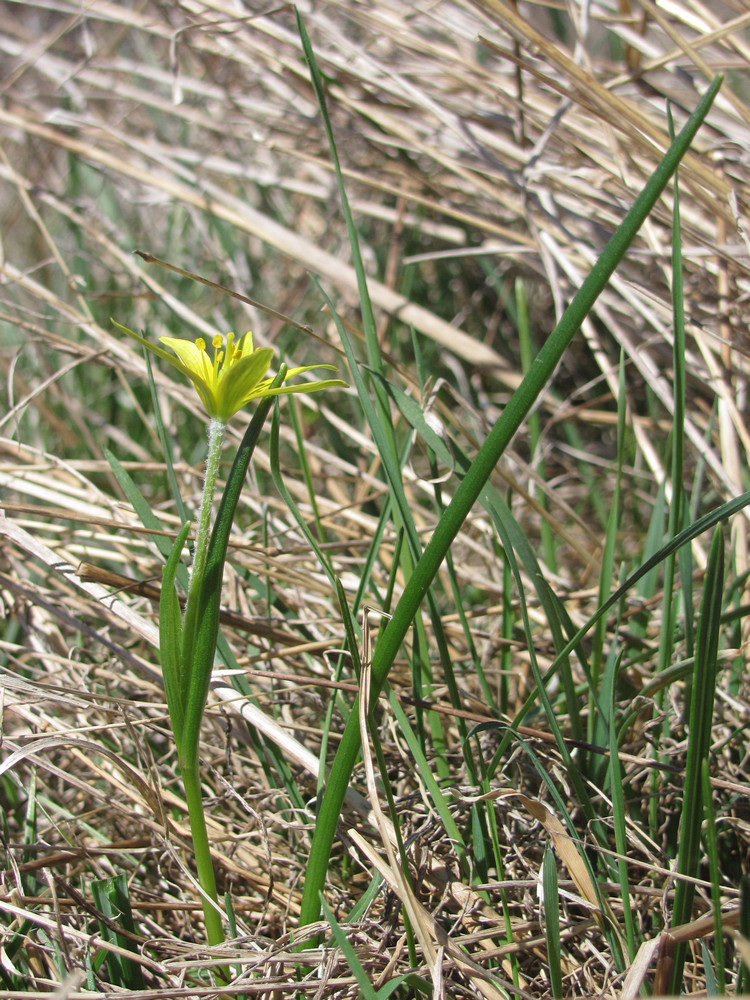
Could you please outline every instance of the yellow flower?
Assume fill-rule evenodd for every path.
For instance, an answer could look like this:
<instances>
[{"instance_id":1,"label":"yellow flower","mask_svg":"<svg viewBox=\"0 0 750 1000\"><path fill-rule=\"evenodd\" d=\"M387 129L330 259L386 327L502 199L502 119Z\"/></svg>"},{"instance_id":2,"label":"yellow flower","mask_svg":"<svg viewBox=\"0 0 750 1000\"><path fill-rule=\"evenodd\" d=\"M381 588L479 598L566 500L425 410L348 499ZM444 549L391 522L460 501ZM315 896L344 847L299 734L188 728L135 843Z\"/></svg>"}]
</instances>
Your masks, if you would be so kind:
<instances>
[{"instance_id":1,"label":"yellow flower","mask_svg":"<svg viewBox=\"0 0 750 1000\"><path fill-rule=\"evenodd\" d=\"M348 385L338 378L271 388L273 377L265 377L273 357L272 348L254 348L252 334L248 332L236 342L232 331L225 338L220 335L213 337L211 357L202 336L193 341L179 338L165 337L158 338L173 354L159 347L113 320L115 326L174 367L192 382L209 416L223 423L252 400L273 395L314 392L326 388ZM323 364L291 368L286 372L285 381L307 371L322 368L336 371L335 366Z\"/></svg>"}]
</instances>

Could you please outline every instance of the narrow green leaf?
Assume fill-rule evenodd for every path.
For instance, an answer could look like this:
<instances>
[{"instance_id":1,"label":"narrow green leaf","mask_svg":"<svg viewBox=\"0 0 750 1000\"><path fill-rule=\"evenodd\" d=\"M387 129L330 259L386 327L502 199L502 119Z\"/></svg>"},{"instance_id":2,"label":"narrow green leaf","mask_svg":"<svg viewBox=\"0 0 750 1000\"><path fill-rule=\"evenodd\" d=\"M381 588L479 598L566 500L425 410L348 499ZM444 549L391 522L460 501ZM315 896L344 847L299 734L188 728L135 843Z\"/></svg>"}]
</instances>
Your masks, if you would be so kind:
<instances>
[{"instance_id":1,"label":"narrow green leaf","mask_svg":"<svg viewBox=\"0 0 750 1000\"><path fill-rule=\"evenodd\" d=\"M487 483L478 498L491 518L499 536L508 550L516 553L534 585L551 630L556 649L560 650L564 645L564 634L571 635L574 630L567 614L547 583L533 548L514 517L507 503L493 486ZM396 386L384 381L384 386L405 417L444 464L455 464L456 473L460 478L470 469L471 462L452 441L450 448L427 422L420 406ZM583 732L575 689L569 663L565 663L562 668L571 735L577 739L583 739ZM589 673L586 658L582 648L578 645L575 650L585 674ZM596 705L596 691L591 687L591 699Z\"/></svg>"},{"instance_id":2,"label":"narrow green leaf","mask_svg":"<svg viewBox=\"0 0 750 1000\"><path fill-rule=\"evenodd\" d=\"M341 205L345 221L353 264L357 279L359 299L367 348L368 364L377 372L382 372L382 360L380 348L377 339L377 331L356 229L350 208L331 124L327 109L321 76L307 32L299 10L295 9L298 31L302 43L305 59L308 65L312 85L323 120L336 177Z\"/></svg>"},{"instance_id":3,"label":"narrow green leaf","mask_svg":"<svg viewBox=\"0 0 750 1000\"><path fill-rule=\"evenodd\" d=\"M563 997L563 990L561 960L560 917L560 903L556 862L553 849L548 843L544 852L543 871L544 923L547 946L547 957L551 988L553 997L558 1000Z\"/></svg>"},{"instance_id":4,"label":"narrow green leaf","mask_svg":"<svg viewBox=\"0 0 750 1000\"><path fill-rule=\"evenodd\" d=\"M175 473L172 451L172 441L167 434L162 414L159 392L158 393L153 375L153 370L150 352L144 348L143 352L146 364L153 411L166 468L167 478L179 519L183 524L189 519L184 505Z\"/></svg>"},{"instance_id":5,"label":"narrow green leaf","mask_svg":"<svg viewBox=\"0 0 750 1000\"><path fill-rule=\"evenodd\" d=\"M689 725L684 791L681 815L677 879L672 914L672 926L676 927L686 923L691 919L695 887L693 880L698 874L700 859L700 843L703 814L701 770L710 750L716 683L717 659L721 622L721 613L724 585L724 540L721 526L717 525L714 531L704 582L704 590L696 638L696 648L693 681L689 691L690 700ZM674 963L671 978L671 991L675 996L681 991L685 949L684 943L678 943L675 949Z\"/></svg>"},{"instance_id":6,"label":"narrow green leaf","mask_svg":"<svg viewBox=\"0 0 750 1000\"><path fill-rule=\"evenodd\" d=\"M630 963L634 961L636 953L636 941L627 864L628 844L626 831L627 825L627 815L619 746L615 705L615 684L609 686L609 784L612 801L612 814L617 856L617 872L623 909L623 919Z\"/></svg>"},{"instance_id":7,"label":"narrow green leaf","mask_svg":"<svg viewBox=\"0 0 750 1000\"><path fill-rule=\"evenodd\" d=\"M300 530L316 556L321 567L325 571L330 583L335 587L335 575L330 560L323 551L287 487L281 474L279 451L279 433L280 427L279 410L275 407L272 417L270 434L269 463L272 478L277 491L297 523Z\"/></svg>"},{"instance_id":8,"label":"narrow green leaf","mask_svg":"<svg viewBox=\"0 0 750 1000\"><path fill-rule=\"evenodd\" d=\"M164 532L164 524L154 514L151 506L133 480L113 453L105 448L105 456L117 481L139 518L144 527L154 532L153 539L163 558L168 559L171 554L173 544L171 540ZM177 582L186 589L188 584L188 571L184 565L178 565L177 570Z\"/></svg>"},{"instance_id":9,"label":"narrow green leaf","mask_svg":"<svg viewBox=\"0 0 750 1000\"><path fill-rule=\"evenodd\" d=\"M127 879L124 873L120 873L114 877L92 881L92 893L96 907L107 921L99 920L102 938L112 944L137 954L137 948L130 934L134 934L134 926L130 904ZM118 952L108 951L106 959L111 982L113 986L130 990L143 990L142 972L140 964ZM111 926L113 922L120 925L129 934L122 934Z\"/></svg>"},{"instance_id":10,"label":"narrow green leaf","mask_svg":"<svg viewBox=\"0 0 750 1000\"><path fill-rule=\"evenodd\" d=\"M584 624L557 655L544 676L546 684L554 675L563 659L576 649L596 622L627 594L635 584L663 561L669 555L687 545L706 531L719 525L750 504L750 490L736 498L723 504L696 520L674 538L670 540L632 573L610 597ZM537 693L532 693L513 721L513 725L519 725L535 702Z\"/></svg>"},{"instance_id":11,"label":"narrow green leaf","mask_svg":"<svg viewBox=\"0 0 750 1000\"><path fill-rule=\"evenodd\" d=\"M398 699L388 687L387 696L390 708L394 715L394 719L406 741L414 760L419 775L442 822L448 837L461 860L466 856L466 847L464 839L451 812L446 796L434 776L417 737Z\"/></svg>"},{"instance_id":12,"label":"narrow green leaf","mask_svg":"<svg viewBox=\"0 0 750 1000\"><path fill-rule=\"evenodd\" d=\"M702 937L700 943L703 962L706 985L706 996L709 998L717 996L723 991L718 990L717 979L715 975L710 953L705 939Z\"/></svg>"},{"instance_id":13,"label":"narrow green leaf","mask_svg":"<svg viewBox=\"0 0 750 1000\"><path fill-rule=\"evenodd\" d=\"M369 979L362 965L356 952L347 935L336 920L331 910L321 895L321 902L324 915L330 926L337 945L341 951L357 983L361 997L365 1000L378 1000L378 994Z\"/></svg>"},{"instance_id":14,"label":"narrow green leaf","mask_svg":"<svg viewBox=\"0 0 750 1000\"><path fill-rule=\"evenodd\" d=\"M615 548L620 526L620 497L625 446L626 415L625 366L624 353L621 349L620 358L618 394L617 463L601 565L597 606L605 603L612 590L612 582L615 577ZM593 690L601 696L600 706L604 706L605 714L590 704L588 716L589 720L588 739L591 744L601 745L606 741L608 729L607 718L609 702L606 689L615 684L614 676L602 677L604 669L604 649L606 634L606 621L602 617L594 628L593 637L593 647L590 659ZM595 776L589 771L590 778Z\"/></svg>"},{"instance_id":15,"label":"narrow green leaf","mask_svg":"<svg viewBox=\"0 0 750 1000\"><path fill-rule=\"evenodd\" d=\"M516 327L518 332L522 374L526 374L531 367L536 350L529 321L527 297L523 280L519 277L515 282ZM541 447L542 443L541 424L538 411L532 409L527 422L532 467L537 474L540 482L546 482L545 462ZM542 516L540 527L543 557L547 567L553 574L557 571L555 535L548 520ZM547 511L549 506L547 493L542 490L538 499L541 509Z\"/></svg>"},{"instance_id":16,"label":"narrow green leaf","mask_svg":"<svg viewBox=\"0 0 750 1000\"><path fill-rule=\"evenodd\" d=\"M719 853L716 830L716 821L713 803L713 793L710 780L708 760L704 758L701 764L701 780L705 822L703 827L711 884L711 897L714 928L715 986L713 993L721 995L726 994L726 982L723 931ZM712 994L711 990L707 989L708 996Z\"/></svg>"},{"instance_id":17,"label":"narrow green leaf","mask_svg":"<svg viewBox=\"0 0 750 1000\"><path fill-rule=\"evenodd\" d=\"M184 723L186 688L186 680L182 667L182 612L175 584L175 577L179 565L183 547L190 528L190 523L186 522L183 526L176 539L168 560L163 569L163 575L159 606L160 655L165 692L172 729L179 754L181 749Z\"/></svg>"},{"instance_id":18,"label":"narrow green leaf","mask_svg":"<svg viewBox=\"0 0 750 1000\"><path fill-rule=\"evenodd\" d=\"M205 706L217 644L224 564L233 520L249 464L273 400L269 397L261 399L238 447L219 505L211 536L197 614L197 627L193 652L193 663L181 665L190 678L185 711L183 748L185 755L197 753L200 725ZM282 364L272 385L281 385L286 374L286 366Z\"/></svg>"},{"instance_id":19,"label":"narrow green leaf","mask_svg":"<svg viewBox=\"0 0 750 1000\"><path fill-rule=\"evenodd\" d=\"M750 874L743 874L740 879L739 892L739 934L746 942L750 942ZM736 995L740 996L747 993L750 988L750 965L745 960L747 956L747 948L744 953L740 955L735 991Z\"/></svg>"}]
</instances>

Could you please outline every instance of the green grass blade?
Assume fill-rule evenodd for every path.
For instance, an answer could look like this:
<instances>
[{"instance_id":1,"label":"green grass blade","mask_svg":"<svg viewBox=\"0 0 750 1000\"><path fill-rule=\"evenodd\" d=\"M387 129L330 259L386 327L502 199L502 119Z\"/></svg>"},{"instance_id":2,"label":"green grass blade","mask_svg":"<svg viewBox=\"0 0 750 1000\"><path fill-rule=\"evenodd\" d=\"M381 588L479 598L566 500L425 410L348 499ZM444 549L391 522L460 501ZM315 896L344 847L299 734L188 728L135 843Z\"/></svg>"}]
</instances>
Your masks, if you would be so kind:
<instances>
[{"instance_id":1,"label":"green grass blade","mask_svg":"<svg viewBox=\"0 0 750 1000\"><path fill-rule=\"evenodd\" d=\"M381 458L396 515L394 519L397 530L404 528L409 551L402 552L401 566L406 580L411 580L414 565L422 557L422 547L403 484L400 464L391 445L392 427L389 420L381 419L371 401L347 332L332 302L323 289L318 286L331 312L344 349L358 396ZM459 708L460 699L438 609L431 595L427 594L428 607L441 663L452 704ZM415 697L419 700L430 698L432 689L432 677L429 657L414 655L412 675ZM444 742L441 727L442 723L436 712L430 712L430 732L438 757L438 765L447 777L447 767L440 752ZM415 616L413 620L416 634L415 639L424 650L428 647L423 622ZM385 379L377 375L375 384L383 398L386 412L388 408ZM423 732L420 713L418 713L418 728ZM459 720L459 726L464 733L463 720Z\"/></svg>"},{"instance_id":2,"label":"green grass blade","mask_svg":"<svg viewBox=\"0 0 750 1000\"><path fill-rule=\"evenodd\" d=\"M519 337L519 343L522 373L526 374L531 367L536 350L536 346L533 342L529 320L527 299L523 279L517 278L515 284L516 323ZM541 426L538 412L533 409L528 418L528 429L532 468L536 471L541 481L546 482L546 476L544 458L541 452ZM545 564L552 573L557 572L555 537L550 524L546 518L540 518L541 545ZM549 507L547 494L543 491L539 498L540 507L546 511Z\"/></svg>"},{"instance_id":3,"label":"green grass blade","mask_svg":"<svg viewBox=\"0 0 750 1000\"><path fill-rule=\"evenodd\" d=\"M681 511L683 500L682 486L684 463L686 382L686 342L680 206L678 170L674 178L673 224L672 233L672 290L674 342L673 351L673 386L674 414L672 436L672 464L671 473L673 492L670 511L670 533L674 535L681 524ZM670 136L675 132L671 110L668 105Z\"/></svg>"},{"instance_id":4,"label":"green grass blade","mask_svg":"<svg viewBox=\"0 0 750 1000\"><path fill-rule=\"evenodd\" d=\"M702 938L700 942L701 948L706 986L706 996L710 998L720 995L716 976L713 967L710 953L707 946L706 940Z\"/></svg>"},{"instance_id":5,"label":"green grass blade","mask_svg":"<svg viewBox=\"0 0 750 1000\"><path fill-rule=\"evenodd\" d=\"M709 512L697 520L664 545L628 577L625 581L573 636L563 649L559 652L545 674L545 683L554 675L560 664L582 641L597 621L628 593L636 583L658 566L667 556L685 546L708 529L714 528L750 504L750 491L749 491ZM513 721L514 726L520 724L536 700L536 694L532 693Z\"/></svg>"},{"instance_id":6,"label":"green grass blade","mask_svg":"<svg viewBox=\"0 0 750 1000\"><path fill-rule=\"evenodd\" d=\"M720 631L724 581L724 540L721 526L717 526L714 532L704 583L704 590L697 633L693 680L690 690L689 730L677 868L678 878L676 886L672 914L672 926L676 927L686 923L691 919L695 886L692 880L699 874L701 829L703 819L701 770L710 750L716 683L717 659ZM685 943L678 943L675 950L674 964L671 976L671 992L677 996L681 989L685 950Z\"/></svg>"},{"instance_id":7,"label":"green grass blade","mask_svg":"<svg viewBox=\"0 0 750 1000\"><path fill-rule=\"evenodd\" d=\"M447 799L433 773L429 763L403 709L394 693L388 688L387 697L394 719L406 741L414 760L417 771L440 818L447 836L453 844L460 861L463 863L466 856L466 846L465 841L452 815Z\"/></svg>"},{"instance_id":8,"label":"green grass blade","mask_svg":"<svg viewBox=\"0 0 750 1000\"><path fill-rule=\"evenodd\" d=\"M681 225L679 191L679 171L676 171L674 182L672 245L672 277L673 345L673 382L674 416L672 427L671 479L672 495L669 511L668 532L670 537L674 537L682 525L684 444L685 424L685 329L681 240ZM662 613L658 652L657 672L662 675L674 661L675 647L675 623L677 610L674 589L676 570L676 556L668 556L664 565ZM651 778L650 824L652 832L658 828L659 771L653 770ZM661 711L664 701L664 688L656 693L654 704L656 712ZM670 135L675 131L670 107L668 108ZM674 857L676 846L671 838L667 848ZM665 498L667 487L666 479L659 496ZM654 754L659 757L659 740L654 745ZM664 719L665 735L668 722Z\"/></svg>"},{"instance_id":9,"label":"green grass blade","mask_svg":"<svg viewBox=\"0 0 750 1000\"><path fill-rule=\"evenodd\" d=\"M296 521L307 542L315 554L321 567L325 572L331 584L335 587L336 578L330 560L320 547L319 543L310 529L308 522L302 514L287 487L281 474L280 463L279 436L280 427L279 410L277 405L272 416L269 453L269 462L272 479L279 494Z\"/></svg>"},{"instance_id":10,"label":"green grass blade","mask_svg":"<svg viewBox=\"0 0 750 1000\"><path fill-rule=\"evenodd\" d=\"M380 383L376 382L374 391L376 406L372 407L359 372L347 337L331 303L329 301L355 380L359 375L357 390L384 465L389 486L396 503L396 529L404 528L409 546L401 552L401 562L404 578L408 581L411 577L414 563L421 557L421 546L408 503L405 499L401 472L397 462L398 451L387 398ZM345 187L334 136L327 108L321 75L301 16L297 11L297 25L317 102L321 112L334 168L356 276L369 366L375 374L383 374L382 356L358 238ZM435 605L428 596L433 627L443 670L453 704L457 706L460 701L447 644L444 639L441 621ZM413 661L413 678L416 696L431 697L432 677L429 658L423 657ZM430 711L428 721L439 768L447 777L448 769L443 750L445 741L442 729L442 718L436 713ZM416 622L417 638L424 640L422 622ZM419 726L422 731L422 723L419 717ZM312 905L317 905L317 895Z\"/></svg>"},{"instance_id":11,"label":"green grass blade","mask_svg":"<svg viewBox=\"0 0 750 1000\"><path fill-rule=\"evenodd\" d=\"M589 883L603 918L603 929L609 945L615 966L622 971L626 965L621 945L622 935L607 900L603 895L588 855L579 836L560 791L544 765L532 748L513 727L506 723L486 722L475 726L471 735L486 731L504 732L506 738L502 739L487 769L488 778L492 776L504 758L509 741L515 741L527 755L547 790L554 805L555 810L567 829L571 843L575 845L578 854L587 874Z\"/></svg>"},{"instance_id":12,"label":"green grass blade","mask_svg":"<svg viewBox=\"0 0 750 1000\"><path fill-rule=\"evenodd\" d=\"M381 420L372 402L358 363L348 334L331 300L319 284L315 282L333 317L348 363L353 382L367 423L370 428L381 460L392 499L405 529L411 553L415 560L419 559L422 553L422 548L403 485L402 475L390 437L390 422ZM383 394L383 380L377 379L375 383Z\"/></svg>"},{"instance_id":13,"label":"green grass blade","mask_svg":"<svg viewBox=\"0 0 750 1000\"><path fill-rule=\"evenodd\" d=\"M609 687L609 781L612 803L612 812L617 858L617 873L623 909L623 920L630 964L634 961L637 949L629 882L627 861L628 853L628 845L626 833L626 821L627 813L622 772L620 762L618 733L615 706L615 684Z\"/></svg>"},{"instance_id":14,"label":"green grass blade","mask_svg":"<svg viewBox=\"0 0 750 1000\"><path fill-rule=\"evenodd\" d=\"M739 934L745 941L750 943L750 874L743 874L740 880L739 921ZM735 992L737 996L746 994L750 988L750 964L746 960L750 950L746 949L740 957Z\"/></svg>"},{"instance_id":15,"label":"green grass blade","mask_svg":"<svg viewBox=\"0 0 750 1000\"><path fill-rule=\"evenodd\" d=\"M374 871L369 886L359 898L347 916L344 921L347 925L356 926L373 902L381 888L383 884L383 878L378 871Z\"/></svg>"},{"instance_id":16,"label":"green grass blade","mask_svg":"<svg viewBox=\"0 0 750 1000\"><path fill-rule=\"evenodd\" d=\"M534 583L539 599L547 617L556 649L560 650L564 643L563 634L572 635L574 630L564 609L547 584L533 548L515 519L508 504L492 486L486 484L480 496L480 500L492 519L498 534L509 551L505 553L508 559L509 575L513 572L510 550L517 554L529 577ZM389 394L404 415L442 462L449 464L455 461L456 470L459 475L464 475L471 466L469 459L454 445L452 453L446 444L428 424L420 407L396 386L388 383L387 387ZM565 664L562 669L571 734L575 739L584 739L576 692L569 664ZM588 666L582 649L576 648L583 671L588 675ZM596 701L596 693L592 690L592 699Z\"/></svg>"},{"instance_id":17,"label":"green grass blade","mask_svg":"<svg viewBox=\"0 0 750 1000\"><path fill-rule=\"evenodd\" d=\"M304 54L310 73L311 82L323 120L331 156L336 176L342 211L344 216L353 264L357 279L359 300L367 350L368 365L376 372L382 372L382 360L380 348L377 339L377 330L371 302L357 233L349 203L332 128L327 109L322 80L309 37L298 9L296 9L297 27L303 47ZM381 397L381 417L386 414L387 410Z\"/></svg>"},{"instance_id":18,"label":"green grass blade","mask_svg":"<svg viewBox=\"0 0 750 1000\"><path fill-rule=\"evenodd\" d=\"M167 434L163 419L159 397L153 376L151 353L143 347L143 352L146 364L153 411L166 468L167 478L180 522L185 523L188 519L187 511L183 502L174 470L174 464L172 454L171 439Z\"/></svg>"},{"instance_id":19,"label":"green grass blade","mask_svg":"<svg viewBox=\"0 0 750 1000\"><path fill-rule=\"evenodd\" d=\"M320 897L324 915L330 926L337 945L341 951L357 983L359 994L365 1000L378 1000L378 993L373 986L368 977L351 942L323 898Z\"/></svg>"},{"instance_id":20,"label":"green grass blade","mask_svg":"<svg viewBox=\"0 0 750 1000\"><path fill-rule=\"evenodd\" d=\"M112 923L118 924L129 934L134 934L134 929L127 880L123 872L111 878L92 881L92 893L96 907L106 920L99 921L102 938L112 944L137 953L137 948L131 938L112 927ZM143 988L141 965L119 952L108 951L106 960L110 979L113 986L130 990L139 990Z\"/></svg>"},{"instance_id":21,"label":"green grass blade","mask_svg":"<svg viewBox=\"0 0 750 1000\"><path fill-rule=\"evenodd\" d=\"M620 498L625 447L626 417L625 366L623 351L620 356L618 404L617 439L617 460L614 487L603 548L597 606L604 604L611 592L612 582L615 577L615 548L620 526ZM607 689L615 685L615 679L612 675L603 677L604 650L606 634L606 621L603 617L594 628L590 667L593 689L601 698L601 704L608 706ZM588 739L591 744L602 745L606 742L608 728L607 719L590 703L588 717Z\"/></svg>"},{"instance_id":22,"label":"green grass blade","mask_svg":"<svg viewBox=\"0 0 750 1000\"><path fill-rule=\"evenodd\" d=\"M726 978L721 901L720 873L718 839L716 833L716 821L713 803L713 793L710 780L708 759L704 758L701 764L701 780L704 811L704 836L710 875L712 910L714 926L715 993L721 995L726 994Z\"/></svg>"},{"instance_id":23,"label":"green grass blade","mask_svg":"<svg viewBox=\"0 0 750 1000\"><path fill-rule=\"evenodd\" d=\"M552 994L555 1000L560 1000L563 996L563 988L561 962L560 915L560 902L556 862L553 849L548 843L544 852L543 866L544 922L547 947L547 960Z\"/></svg>"},{"instance_id":24,"label":"green grass blade","mask_svg":"<svg viewBox=\"0 0 750 1000\"><path fill-rule=\"evenodd\" d=\"M308 498L312 512L318 539L321 544L325 542L325 532L321 521L317 497L307 457L307 453L299 414L300 403L299 399L290 399L289 411L297 445L296 452L300 465L303 479L306 486Z\"/></svg>"},{"instance_id":25,"label":"green grass blade","mask_svg":"<svg viewBox=\"0 0 750 1000\"><path fill-rule=\"evenodd\" d=\"M156 546L165 560L169 559L174 544L171 538L164 534L164 525L154 514L151 506L133 480L113 453L105 449L105 455L116 479L139 518L144 527L154 532L153 539ZM186 566L179 564L176 571L176 578L179 584L186 590L188 585L188 572Z\"/></svg>"}]
</instances>

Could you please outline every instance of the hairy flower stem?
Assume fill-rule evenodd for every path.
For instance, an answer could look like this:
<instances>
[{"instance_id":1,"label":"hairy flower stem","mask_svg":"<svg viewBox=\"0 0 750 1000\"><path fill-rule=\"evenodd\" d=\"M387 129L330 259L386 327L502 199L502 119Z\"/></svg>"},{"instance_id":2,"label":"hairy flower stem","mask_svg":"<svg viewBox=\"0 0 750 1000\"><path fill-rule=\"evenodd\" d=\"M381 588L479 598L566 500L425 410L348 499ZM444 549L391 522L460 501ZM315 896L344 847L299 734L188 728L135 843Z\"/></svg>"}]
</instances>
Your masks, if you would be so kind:
<instances>
[{"instance_id":1,"label":"hairy flower stem","mask_svg":"<svg viewBox=\"0 0 750 1000\"><path fill-rule=\"evenodd\" d=\"M195 674L195 640L200 621L200 610L205 579L211 529L211 518L217 473L226 424L216 419L211 419L208 432L208 450L204 488L199 512L194 551L184 622L181 656L183 681L188 691L198 683L202 691L208 687ZM185 725L182 733L176 735L181 773L188 809L198 881L203 892L202 902L207 938L210 945L222 944L225 938L221 915L214 904L218 899L203 806L198 757L198 740L199 726ZM229 972L222 967L217 970L220 977L227 981Z\"/></svg>"},{"instance_id":2,"label":"hairy flower stem","mask_svg":"<svg viewBox=\"0 0 750 1000\"><path fill-rule=\"evenodd\" d=\"M188 686L192 681L195 636L199 622L198 612L203 585L210 538L211 518L214 497L216 477L218 471L226 424L212 417L209 423L205 481L199 513L194 549L194 553L183 627L182 662Z\"/></svg>"}]
</instances>

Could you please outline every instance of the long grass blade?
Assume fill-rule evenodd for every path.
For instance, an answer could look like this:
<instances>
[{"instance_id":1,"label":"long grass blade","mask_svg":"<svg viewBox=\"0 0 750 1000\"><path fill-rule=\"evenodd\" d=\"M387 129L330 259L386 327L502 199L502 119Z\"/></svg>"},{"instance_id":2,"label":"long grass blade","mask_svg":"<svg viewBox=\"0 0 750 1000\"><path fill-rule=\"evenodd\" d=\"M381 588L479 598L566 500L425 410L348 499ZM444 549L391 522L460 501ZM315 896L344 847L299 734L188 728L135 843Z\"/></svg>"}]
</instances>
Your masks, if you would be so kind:
<instances>
[{"instance_id":1,"label":"long grass blade","mask_svg":"<svg viewBox=\"0 0 750 1000\"><path fill-rule=\"evenodd\" d=\"M548 843L544 853L542 879L544 919L544 926L547 948L547 962L552 994L555 1000L560 1000L564 996L561 961L560 906L556 861L552 847Z\"/></svg>"},{"instance_id":2,"label":"long grass blade","mask_svg":"<svg viewBox=\"0 0 750 1000\"><path fill-rule=\"evenodd\" d=\"M698 875L703 812L701 771L710 749L716 688L717 662L724 588L724 540L722 528L719 524L714 531L704 583L704 591L696 639L696 650L693 680L689 690L689 724L684 796L681 813L679 851L677 866L678 877L672 911L672 926L677 927L690 921L695 890L694 878ZM671 975L672 992L677 995L681 989L685 950L685 942L678 942L675 950L674 963Z\"/></svg>"},{"instance_id":3,"label":"long grass blade","mask_svg":"<svg viewBox=\"0 0 750 1000\"><path fill-rule=\"evenodd\" d=\"M713 802L713 791L711 785L708 760L704 758L701 765L701 782L705 821L703 827L711 884L711 896L714 931L715 992L723 996L726 992L726 978L724 944L723 937L724 933L721 906L721 892L718 843L715 812Z\"/></svg>"}]
</instances>

